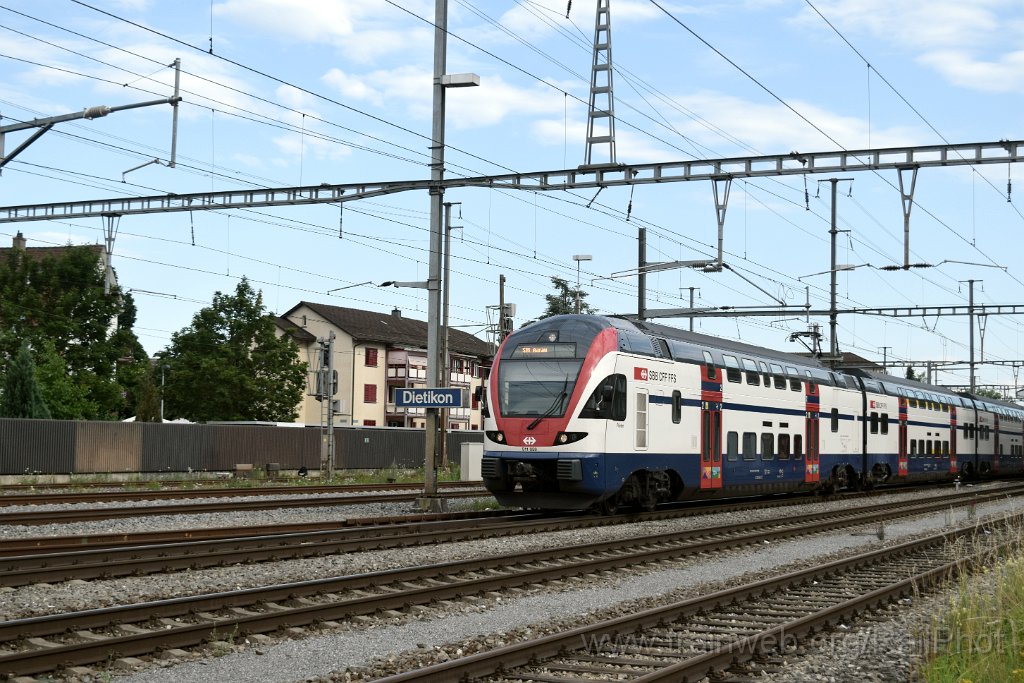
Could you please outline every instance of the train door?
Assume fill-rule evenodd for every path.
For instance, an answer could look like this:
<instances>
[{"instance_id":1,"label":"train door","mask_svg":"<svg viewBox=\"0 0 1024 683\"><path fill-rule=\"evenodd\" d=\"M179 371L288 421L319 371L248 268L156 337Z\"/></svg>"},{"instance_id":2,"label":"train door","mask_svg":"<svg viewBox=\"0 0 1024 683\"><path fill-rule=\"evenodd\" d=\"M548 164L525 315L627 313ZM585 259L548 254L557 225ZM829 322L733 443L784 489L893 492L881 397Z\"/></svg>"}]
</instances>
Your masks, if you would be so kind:
<instances>
[{"instance_id":1,"label":"train door","mask_svg":"<svg viewBox=\"0 0 1024 683\"><path fill-rule=\"evenodd\" d=\"M957 454L957 412L955 406L950 406L950 427L949 436L950 442L949 449L950 467L949 472L954 475L958 471Z\"/></svg>"},{"instance_id":2,"label":"train door","mask_svg":"<svg viewBox=\"0 0 1024 683\"><path fill-rule=\"evenodd\" d=\"M908 431L908 405L906 397L899 397L898 456L898 476L905 477L908 475L908 455L907 451Z\"/></svg>"},{"instance_id":3,"label":"train door","mask_svg":"<svg viewBox=\"0 0 1024 683\"><path fill-rule=\"evenodd\" d=\"M804 483L816 483L820 481L820 449L819 426L820 397L818 384L808 379L805 383L805 433L806 449L805 472Z\"/></svg>"},{"instance_id":4,"label":"train door","mask_svg":"<svg viewBox=\"0 0 1024 683\"><path fill-rule=\"evenodd\" d=\"M700 442L701 472L700 489L721 489L723 484L722 473L722 385L721 372L712 365L701 365L701 433Z\"/></svg>"}]
</instances>

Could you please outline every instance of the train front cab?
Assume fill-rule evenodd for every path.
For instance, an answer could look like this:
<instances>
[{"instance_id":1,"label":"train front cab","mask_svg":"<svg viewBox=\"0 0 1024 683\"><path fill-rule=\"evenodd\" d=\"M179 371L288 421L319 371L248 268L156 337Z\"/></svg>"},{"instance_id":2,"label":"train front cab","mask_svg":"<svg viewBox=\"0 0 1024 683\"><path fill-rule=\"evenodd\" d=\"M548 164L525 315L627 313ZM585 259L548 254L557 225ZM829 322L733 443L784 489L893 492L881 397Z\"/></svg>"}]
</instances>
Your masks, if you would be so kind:
<instances>
[{"instance_id":1,"label":"train front cab","mask_svg":"<svg viewBox=\"0 0 1024 683\"><path fill-rule=\"evenodd\" d=\"M600 316L559 316L539 321L510 335L500 347L490 380L482 473L485 485L500 504L512 507L555 509L585 509L607 497L606 433L624 428L627 415L627 379L614 368L618 344L617 330Z\"/></svg>"}]
</instances>

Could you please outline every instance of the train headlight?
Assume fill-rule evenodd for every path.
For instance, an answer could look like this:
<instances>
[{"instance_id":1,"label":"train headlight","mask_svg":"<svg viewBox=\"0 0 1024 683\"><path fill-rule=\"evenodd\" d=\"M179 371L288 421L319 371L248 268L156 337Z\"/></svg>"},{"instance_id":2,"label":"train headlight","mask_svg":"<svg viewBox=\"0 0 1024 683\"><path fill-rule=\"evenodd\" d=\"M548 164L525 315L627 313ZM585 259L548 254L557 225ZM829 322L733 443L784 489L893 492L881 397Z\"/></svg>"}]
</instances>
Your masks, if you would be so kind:
<instances>
[{"instance_id":1,"label":"train headlight","mask_svg":"<svg viewBox=\"0 0 1024 683\"><path fill-rule=\"evenodd\" d=\"M506 443L505 437L502 431L486 431L485 434L487 438L497 443L502 444Z\"/></svg>"},{"instance_id":2,"label":"train headlight","mask_svg":"<svg viewBox=\"0 0 1024 683\"><path fill-rule=\"evenodd\" d=\"M555 438L555 445L563 445L576 442L586 437L588 433L584 432L559 432Z\"/></svg>"}]
</instances>

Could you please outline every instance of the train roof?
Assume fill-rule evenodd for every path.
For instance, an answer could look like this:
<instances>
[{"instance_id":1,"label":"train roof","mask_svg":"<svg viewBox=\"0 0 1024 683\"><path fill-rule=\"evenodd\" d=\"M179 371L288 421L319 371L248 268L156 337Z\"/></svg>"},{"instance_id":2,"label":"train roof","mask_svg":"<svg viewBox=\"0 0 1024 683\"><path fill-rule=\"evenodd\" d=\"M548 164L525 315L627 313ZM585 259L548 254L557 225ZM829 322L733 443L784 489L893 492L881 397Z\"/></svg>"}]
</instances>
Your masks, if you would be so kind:
<instances>
[{"instance_id":1,"label":"train roof","mask_svg":"<svg viewBox=\"0 0 1024 683\"><path fill-rule=\"evenodd\" d=\"M664 355L655 340L664 340L673 359L701 363L705 362L703 351L712 352L716 364L723 361L722 353L783 366L789 375L791 367L807 373L817 382L827 384L844 383L843 376L860 378L869 390L883 393L968 407L976 405L998 413L1020 417L1024 411L1024 407L1011 402L955 392L928 383L864 369L834 369L812 357L777 350L649 322L618 316L568 314L545 318L517 331L521 332L537 325L539 330L580 321L583 317L592 325L614 327L620 332L620 347L633 353L658 357Z\"/></svg>"},{"instance_id":2,"label":"train roof","mask_svg":"<svg viewBox=\"0 0 1024 683\"><path fill-rule=\"evenodd\" d=\"M766 360L772 360L804 368L811 368L827 372L830 369L812 357L772 349L695 332L683 330L669 326L615 317L611 320L623 322L648 335L689 344L700 349L715 349ZM696 360L704 360L697 349L692 357Z\"/></svg>"}]
</instances>

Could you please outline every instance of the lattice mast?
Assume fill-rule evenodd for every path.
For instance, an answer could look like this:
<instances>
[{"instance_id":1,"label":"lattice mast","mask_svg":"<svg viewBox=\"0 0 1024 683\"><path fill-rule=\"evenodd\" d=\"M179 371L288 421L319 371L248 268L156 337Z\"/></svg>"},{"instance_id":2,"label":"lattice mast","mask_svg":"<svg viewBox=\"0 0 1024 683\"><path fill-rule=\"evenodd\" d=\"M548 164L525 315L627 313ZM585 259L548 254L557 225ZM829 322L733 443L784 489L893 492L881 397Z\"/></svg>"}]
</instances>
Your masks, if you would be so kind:
<instances>
[{"instance_id":1,"label":"lattice mast","mask_svg":"<svg viewBox=\"0 0 1024 683\"><path fill-rule=\"evenodd\" d=\"M592 67L585 160L584 166L594 165L594 147L607 145L609 157L607 163L616 164L611 31L610 0L597 0Z\"/></svg>"}]
</instances>

